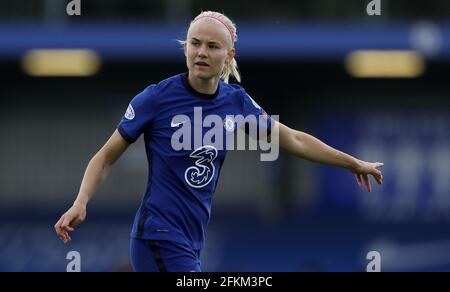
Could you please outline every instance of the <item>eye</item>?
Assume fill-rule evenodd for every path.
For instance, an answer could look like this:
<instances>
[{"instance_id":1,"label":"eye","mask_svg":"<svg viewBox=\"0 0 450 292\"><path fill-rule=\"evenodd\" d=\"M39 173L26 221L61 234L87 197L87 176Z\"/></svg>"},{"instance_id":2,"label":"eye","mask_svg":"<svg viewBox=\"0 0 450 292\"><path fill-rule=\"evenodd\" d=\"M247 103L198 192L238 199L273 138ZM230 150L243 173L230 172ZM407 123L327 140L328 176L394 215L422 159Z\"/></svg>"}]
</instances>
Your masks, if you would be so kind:
<instances>
[{"instance_id":1,"label":"eye","mask_svg":"<svg viewBox=\"0 0 450 292\"><path fill-rule=\"evenodd\" d=\"M192 40L191 45L195 46L199 46L199 42L195 41L193 41Z\"/></svg>"},{"instance_id":2,"label":"eye","mask_svg":"<svg viewBox=\"0 0 450 292\"><path fill-rule=\"evenodd\" d=\"M209 48L214 49L219 49L219 46L212 44L211 45L210 43Z\"/></svg>"}]
</instances>

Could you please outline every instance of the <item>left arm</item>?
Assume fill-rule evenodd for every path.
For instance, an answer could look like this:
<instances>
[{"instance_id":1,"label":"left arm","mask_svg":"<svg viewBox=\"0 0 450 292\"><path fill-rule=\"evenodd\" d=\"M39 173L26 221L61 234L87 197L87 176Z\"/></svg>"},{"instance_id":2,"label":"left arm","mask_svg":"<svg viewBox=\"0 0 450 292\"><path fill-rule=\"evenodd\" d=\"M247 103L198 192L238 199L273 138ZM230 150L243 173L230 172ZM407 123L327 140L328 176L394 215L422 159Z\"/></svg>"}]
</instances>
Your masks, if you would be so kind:
<instances>
[{"instance_id":1,"label":"left arm","mask_svg":"<svg viewBox=\"0 0 450 292\"><path fill-rule=\"evenodd\" d=\"M369 179L370 174L374 177L378 184L382 184L383 177L379 168L385 164L379 162L373 163L360 160L352 156L335 149L327 145L318 139L306 133L292 129L278 122L274 121L279 128L279 146L293 155L310 161L329 165L344 168L355 174L359 186L362 186L363 179L369 193L371 190L371 185Z\"/></svg>"}]
</instances>

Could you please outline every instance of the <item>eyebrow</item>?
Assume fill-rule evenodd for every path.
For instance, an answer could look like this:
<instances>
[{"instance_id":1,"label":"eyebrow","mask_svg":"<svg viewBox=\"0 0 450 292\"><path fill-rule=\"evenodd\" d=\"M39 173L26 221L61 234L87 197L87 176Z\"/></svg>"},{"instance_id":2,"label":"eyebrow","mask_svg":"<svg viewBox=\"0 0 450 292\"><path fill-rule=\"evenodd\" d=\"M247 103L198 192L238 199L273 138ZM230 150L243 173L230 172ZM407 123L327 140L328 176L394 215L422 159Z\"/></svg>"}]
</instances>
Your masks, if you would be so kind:
<instances>
[{"instance_id":1,"label":"eyebrow","mask_svg":"<svg viewBox=\"0 0 450 292\"><path fill-rule=\"evenodd\" d=\"M208 41L208 44L212 44L221 45L219 42L215 41ZM192 40L200 42L202 41L194 37L191 37Z\"/></svg>"}]
</instances>

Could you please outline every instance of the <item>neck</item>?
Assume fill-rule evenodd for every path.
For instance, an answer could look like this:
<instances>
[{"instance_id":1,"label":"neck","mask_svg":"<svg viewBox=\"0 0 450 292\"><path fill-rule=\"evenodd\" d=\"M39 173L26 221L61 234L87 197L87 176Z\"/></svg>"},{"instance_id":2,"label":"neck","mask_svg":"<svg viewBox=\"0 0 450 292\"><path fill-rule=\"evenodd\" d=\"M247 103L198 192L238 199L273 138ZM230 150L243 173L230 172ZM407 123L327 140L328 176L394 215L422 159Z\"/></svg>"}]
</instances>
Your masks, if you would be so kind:
<instances>
[{"instance_id":1,"label":"neck","mask_svg":"<svg viewBox=\"0 0 450 292\"><path fill-rule=\"evenodd\" d=\"M206 94L213 94L216 92L218 85L220 77L215 77L207 79L197 78L193 76L193 75L189 73L188 76L188 81L192 88L201 93Z\"/></svg>"}]
</instances>

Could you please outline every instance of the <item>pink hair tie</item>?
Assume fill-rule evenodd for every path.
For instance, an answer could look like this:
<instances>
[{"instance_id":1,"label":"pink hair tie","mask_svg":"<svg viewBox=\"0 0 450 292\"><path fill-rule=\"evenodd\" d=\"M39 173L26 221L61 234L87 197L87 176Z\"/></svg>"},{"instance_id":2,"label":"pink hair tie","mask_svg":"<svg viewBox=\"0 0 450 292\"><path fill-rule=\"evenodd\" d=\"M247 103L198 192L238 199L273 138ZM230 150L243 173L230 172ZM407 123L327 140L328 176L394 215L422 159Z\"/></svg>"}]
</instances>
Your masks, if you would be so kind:
<instances>
[{"instance_id":1,"label":"pink hair tie","mask_svg":"<svg viewBox=\"0 0 450 292\"><path fill-rule=\"evenodd\" d=\"M223 21L219 18L218 17L205 15L206 16L201 16L193 20L192 23L194 23L200 19L205 18L211 18L216 20L223 24L226 27L230 34L232 42L232 47L234 44L234 37L232 32L228 26L226 25L224 21Z\"/></svg>"}]
</instances>

